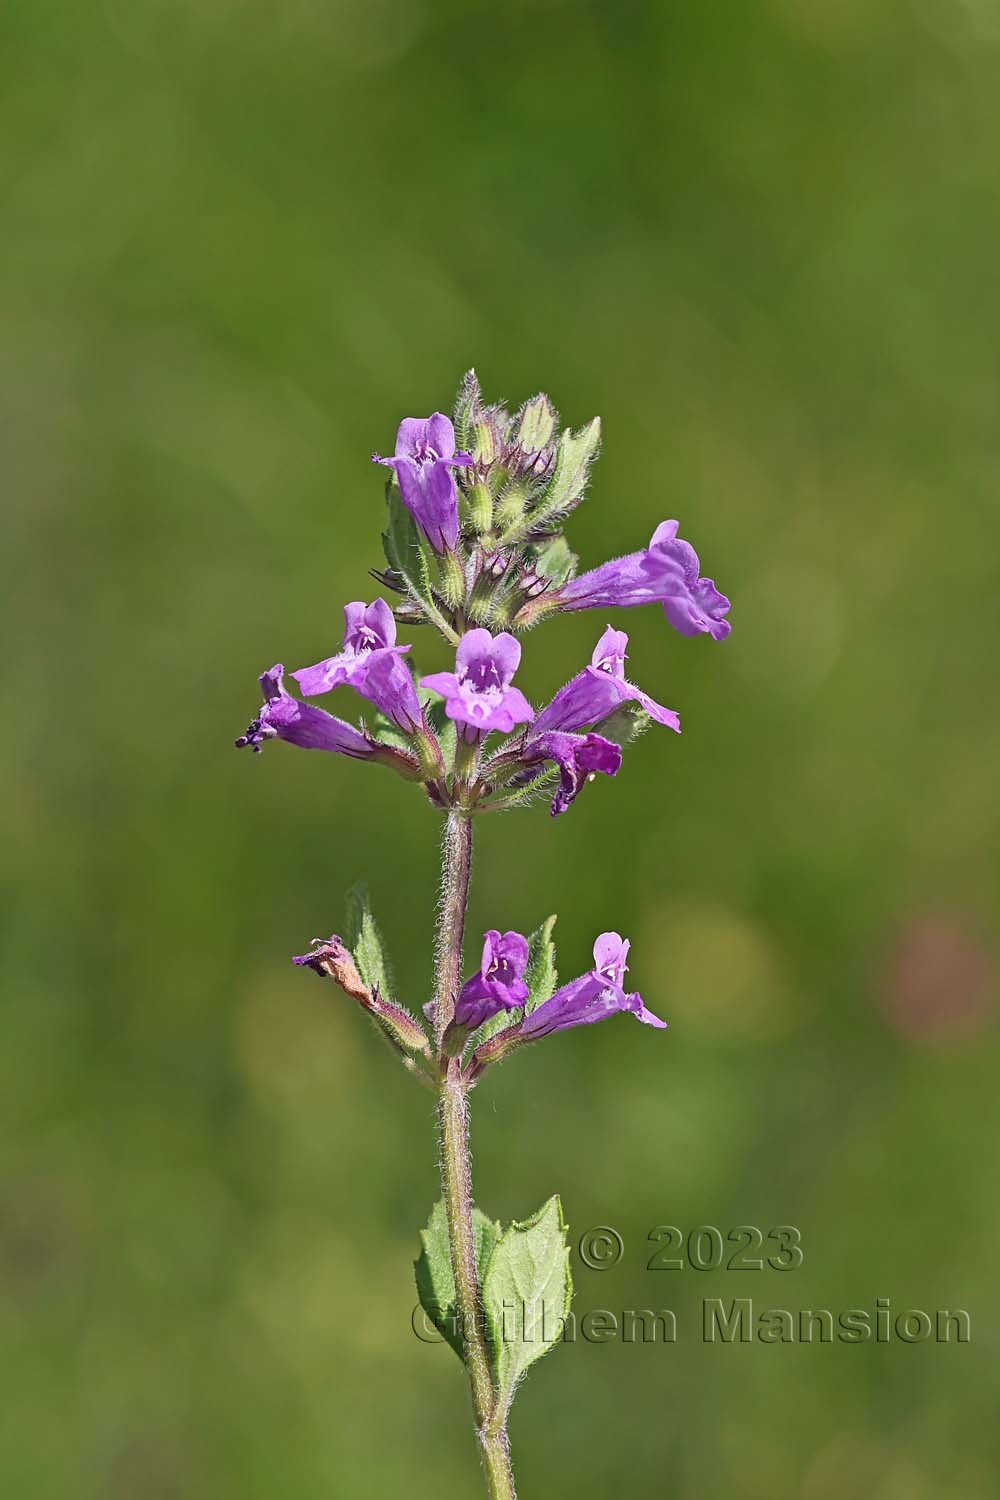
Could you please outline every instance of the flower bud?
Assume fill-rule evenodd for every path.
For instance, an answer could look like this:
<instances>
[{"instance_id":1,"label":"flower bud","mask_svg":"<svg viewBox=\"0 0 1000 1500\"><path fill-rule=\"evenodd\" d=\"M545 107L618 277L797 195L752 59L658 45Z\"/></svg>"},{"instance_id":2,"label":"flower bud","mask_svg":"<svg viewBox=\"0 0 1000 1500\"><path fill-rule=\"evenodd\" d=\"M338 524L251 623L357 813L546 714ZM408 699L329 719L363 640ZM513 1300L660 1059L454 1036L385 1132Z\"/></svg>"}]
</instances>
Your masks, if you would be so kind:
<instances>
[{"instance_id":1,"label":"flower bud","mask_svg":"<svg viewBox=\"0 0 1000 1500\"><path fill-rule=\"evenodd\" d=\"M439 573L441 594L447 605L452 609L456 609L464 602L466 585L464 570L460 560L454 551L448 549L443 552L439 559Z\"/></svg>"},{"instance_id":2,"label":"flower bud","mask_svg":"<svg viewBox=\"0 0 1000 1500\"><path fill-rule=\"evenodd\" d=\"M470 452L480 470L487 470L495 463L503 451L509 416L501 406L488 407L484 405L478 379L474 370L470 370L464 378L456 404L455 425L462 447Z\"/></svg>"},{"instance_id":3,"label":"flower bud","mask_svg":"<svg viewBox=\"0 0 1000 1500\"><path fill-rule=\"evenodd\" d=\"M532 492L532 484L530 479L521 477L510 479L499 496L495 510L495 519L497 527L504 532L518 525L524 516L528 502Z\"/></svg>"},{"instance_id":4,"label":"flower bud","mask_svg":"<svg viewBox=\"0 0 1000 1500\"><path fill-rule=\"evenodd\" d=\"M478 480L469 487L466 497L466 502L471 523L476 532L481 535L490 531L493 523L493 497L487 484Z\"/></svg>"},{"instance_id":5,"label":"flower bud","mask_svg":"<svg viewBox=\"0 0 1000 1500\"><path fill-rule=\"evenodd\" d=\"M498 551L481 557L480 569L468 601L468 617L476 622L489 623L494 617L494 607L498 590L502 587L503 580L510 567L510 558L508 554Z\"/></svg>"},{"instance_id":6,"label":"flower bud","mask_svg":"<svg viewBox=\"0 0 1000 1500\"><path fill-rule=\"evenodd\" d=\"M558 422L558 414L546 394L540 393L525 404L514 419L515 441L523 454L535 460L552 444Z\"/></svg>"},{"instance_id":7,"label":"flower bud","mask_svg":"<svg viewBox=\"0 0 1000 1500\"><path fill-rule=\"evenodd\" d=\"M482 470L487 470L497 462L504 450L504 434L509 419L505 409L498 407L484 408L472 427L469 451Z\"/></svg>"},{"instance_id":8,"label":"flower bud","mask_svg":"<svg viewBox=\"0 0 1000 1500\"><path fill-rule=\"evenodd\" d=\"M440 744L436 736L425 722L415 735L413 744L419 758L419 779L425 782L433 782L443 779L446 775L446 768Z\"/></svg>"}]
</instances>

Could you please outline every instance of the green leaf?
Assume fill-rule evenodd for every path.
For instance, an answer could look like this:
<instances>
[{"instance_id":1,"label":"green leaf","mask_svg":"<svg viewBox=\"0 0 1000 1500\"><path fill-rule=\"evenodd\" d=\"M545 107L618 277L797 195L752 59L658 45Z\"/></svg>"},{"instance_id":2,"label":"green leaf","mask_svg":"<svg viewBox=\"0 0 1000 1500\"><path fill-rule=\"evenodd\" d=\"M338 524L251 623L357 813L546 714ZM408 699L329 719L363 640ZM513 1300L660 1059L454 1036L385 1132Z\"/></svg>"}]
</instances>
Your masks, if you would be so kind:
<instances>
[{"instance_id":1,"label":"green leaf","mask_svg":"<svg viewBox=\"0 0 1000 1500\"><path fill-rule=\"evenodd\" d=\"M406 734L391 720L386 716L380 713L376 713L372 716L371 729L372 734L381 742L412 753L413 743L411 737Z\"/></svg>"},{"instance_id":2,"label":"green leaf","mask_svg":"<svg viewBox=\"0 0 1000 1500\"><path fill-rule=\"evenodd\" d=\"M556 951L552 936L557 917L553 913L529 938L529 955L525 978L529 988L529 995L524 1011L528 1014L553 995L557 986Z\"/></svg>"},{"instance_id":3,"label":"green leaf","mask_svg":"<svg viewBox=\"0 0 1000 1500\"><path fill-rule=\"evenodd\" d=\"M451 1266L447 1216L443 1201L439 1200L433 1208L427 1227L420 1232L421 1252L414 1265L418 1295L422 1308L460 1358L464 1358L454 1279ZM481 1285L501 1233L501 1224L490 1219L478 1209L473 1208L473 1226L477 1267Z\"/></svg>"},{"instance_id":4,"label":"green leaf","mask_svg":"<svg viewBox=\"0 0 1000 1500\"><path fill-rule=\"evenodd\" d=\"M572 552L564 536L560 534L537 545L533 550L533 567L538 574L552 579L554 585L561 586L575 574L579 561L578 555Z\"/></svg>"},{"instance_id":5,"label":"green leaf","mask_svg":"<svg viewBox=\"0 0 1000 1500\"><path fill-rule=\"evenodd\" d=\"M587 481L589 466L596 456L600 444L601 430L600 418L596 417L576 434L567 428L560 434L553 473L531 518L533 526L570 510L581 498Z\"/></svg>"},{"instance_id":6,"label":"green leaf","mask_svg":"<svg viewBox=\"0 0 1000 1500\"><path fill-rule=\"evenodd\" d=\"M383 548L389 567L405 574L412 574L418 567L418 532L412 516L403 504L399 490L391 478L386 483L387 528L383 535Z\"/></svg>"},{"instance_id":7,"label":"green leaf","mask_svg":"<svg viewBox=\"0 0 1000 1500\"><path fill-rule=\"evenodd\" d=\"M421 535L411 514L404 504L397 484L390 478L386 483L387 528L382 537L385 556L390 567L402 575L411 597L423 604L432 618L438 613L431 599L432 581L436 574L436 566L433 555Z\"/></svg>"},{"instance_id":8,"label":"green leaf","mask_svg":"<svg viewBox=\"0 0 1000 1500\"><path fill-rule=\"evenodd\" d=\"M540 393L525 403L515 417L516 441L525 454L539 453L550 443L558 422L558 415L547 395Z\"/></svg>"},{"instance_id":9,"label":"green leaf","mask_svg":"<svg viewBox=\"0 0 1000 1500\"><path fill-rule=\"evenodd\" d=\"M558 1196L554 1195L534 1216L522 1224L515 1223L503 1232L494 1250L483 1281L483 1299L501 1410L507 1411L519 1381L529 1367L561 1339L572 1292L566 1229Z\"/></svg>"},{"instance_id":10,"label":"green leaf","mask_svg":"<svg viewBox=\"0 0 1000 1500\"><path fill-rule=\"evenodd\" d=\"M346 900L347 912L346 942L352 953L361 978L370 989L377 990L384 999L392 998L391 974L382 936L372 914L366 884L358 883L348 892Z\"/></svg>"}]
</instances>

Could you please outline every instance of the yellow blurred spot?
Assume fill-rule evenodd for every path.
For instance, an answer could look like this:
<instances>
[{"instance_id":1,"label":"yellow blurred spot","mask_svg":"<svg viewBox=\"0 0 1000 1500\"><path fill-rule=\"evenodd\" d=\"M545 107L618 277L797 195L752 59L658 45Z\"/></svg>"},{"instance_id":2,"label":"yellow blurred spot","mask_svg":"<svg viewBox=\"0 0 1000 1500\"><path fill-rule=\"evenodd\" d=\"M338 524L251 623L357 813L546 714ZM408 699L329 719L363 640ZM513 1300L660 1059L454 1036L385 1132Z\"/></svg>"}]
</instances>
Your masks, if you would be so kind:
<instances>
[{"instance_id":1,"label":"yellow blurred spot","mask_svg":"<svg viewBox=\"0 0 1000 1500\"><path fill-rule=\"evenodd\" d=\"M673 1024L718 1033L767 1038L788 1034L801 1022L804 1005L783 971L777 949L766 932L741 913L711 903L683 903L646 909L634 953L641 956L641 988L647 1003Z\"/></svg>"}]
</instances>

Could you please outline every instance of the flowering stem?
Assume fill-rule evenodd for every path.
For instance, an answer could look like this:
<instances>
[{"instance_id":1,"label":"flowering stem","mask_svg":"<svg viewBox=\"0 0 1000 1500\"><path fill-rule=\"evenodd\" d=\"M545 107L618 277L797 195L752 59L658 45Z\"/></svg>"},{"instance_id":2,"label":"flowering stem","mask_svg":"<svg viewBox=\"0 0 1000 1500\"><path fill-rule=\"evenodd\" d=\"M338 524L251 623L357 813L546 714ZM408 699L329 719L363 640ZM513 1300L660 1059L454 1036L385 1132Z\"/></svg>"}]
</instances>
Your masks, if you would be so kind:
<instances>
[{"instance_id":1,"label":"flowering stem","mask_svg":"<svg viewBox=\"0 0 1000 1500\"><path fill-rule=\"evenodd\" d=\"M478 1440L491 1500L516 1500L503 1414L497 1421L497 1401L491 1372L475 1255L468 1125L467 1083L462 1076L460 1059L450 1058L445 1062L439 1097L440 1173L449 1230L450 1255ZM462 947L471 865L471 823L467 815L453 810L449 814L443 849L442 892L438 929L435 1031L439 1056L444 1029L453 1015L461 971Z\"/></svg>"}]
</instances>

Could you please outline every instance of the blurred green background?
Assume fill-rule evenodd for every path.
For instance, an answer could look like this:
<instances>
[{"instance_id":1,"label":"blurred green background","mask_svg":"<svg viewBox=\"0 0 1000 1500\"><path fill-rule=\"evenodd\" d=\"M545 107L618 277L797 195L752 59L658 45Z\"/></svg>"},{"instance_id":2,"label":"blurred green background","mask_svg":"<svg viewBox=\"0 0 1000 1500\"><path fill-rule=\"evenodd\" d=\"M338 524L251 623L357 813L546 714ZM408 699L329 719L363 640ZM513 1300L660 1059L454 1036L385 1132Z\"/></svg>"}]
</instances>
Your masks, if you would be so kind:
<instances>
[{"instance_id":1,"label":"blurred green background","mask_svg":"<svg viewBox=\"0 0 1000 1500\"><path fill-rule=\"evenodd\" d=\"M515 1406L512 1434L523 1496L720 1496L766 1500L982 1500L996 1493L997 763L998 189L1000 10L995 0L762 0L711 5L400 0L8 0L0 16L5 654L12 680L2 747L4 798L0 1461L5 1491L37 1500L236 1500L470 1496L480 1492L465 1391L454 1356L413 1338L411 1260L436 1188L432 1108L353 1012L287 958L341 923L343 890L365 876L411 1004L427 996L439 822L417 794L384 772L276 746L257 759L230 748L258 704L256 674L278 658L298 666L334 649L345 599L374 597L383 486L367 455L390 445L398 418L445 406L473 362L489 393L516 401L544 387L573 426L601 413L606 449L570 535L586 566L645 543L658 520L674 515L734 604L730 641L682 640L653 609L626 614L635 677L684 716L685 735L649 734L557 824L541 810L481 822L470 925L530 928L555 909L563 977L585 968L595 932L615 926L633 937L632 979L672 1027L661 1036L621 1021L555 1038L500 1070L474 1096L477 1194L494 1215L523 1217L558 1189L574 1232L612 1224L626 1248L613 1272L577 1271L577 1308L673 1307L676 1346L567 1346L536 1367ZM710 1347L699 1340L700 1299L752 1295L758 1307L968 1308L972 1344ZM647 1272L650 1228L796 1224L806 1260L794 1273ZM527 638L521 685L539 702L588 656L605 617L577 614ZM444 650L422 635L422 662L444 666Z\"/></svg>"}]
</instances>

